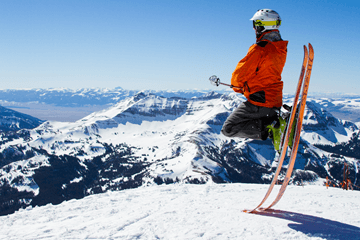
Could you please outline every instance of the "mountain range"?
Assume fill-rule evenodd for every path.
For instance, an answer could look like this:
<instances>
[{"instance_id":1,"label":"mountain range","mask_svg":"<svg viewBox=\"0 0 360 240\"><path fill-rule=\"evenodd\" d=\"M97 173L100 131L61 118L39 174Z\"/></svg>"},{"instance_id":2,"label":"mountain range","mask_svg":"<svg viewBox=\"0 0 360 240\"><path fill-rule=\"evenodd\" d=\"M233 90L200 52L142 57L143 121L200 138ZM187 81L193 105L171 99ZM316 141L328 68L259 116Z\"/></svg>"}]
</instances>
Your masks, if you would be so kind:
<instances>
[{"instance_id":1,"label":"mountain range","mask_svg":"<svg viewBox=\"0 0 360 240\"><path fill-rule=\"evenodd\" d=\"M44 120L67 121L76 121L92 113L106 108L138 93L138 90L126 90L118 87L114 89L98 88L66 89L67 88L53 89L10 89L0 90L0 105L32 116ZM308 100L320 105L337 118L356 122L360 122L360 95L337 93L320 93L314 92L309 94ZM168 98L175 97L188 98L199 97L210 91L208 90L179 90L175 91L167 90L146 90L142 92L154 94ZM284 93L284 99L293 99L293 94ZM223 94L233 91L230 89L216 91Z\"/></svg>"},{"instance_id":2,"label":"mountain range","mask_svg":"<svg viewBox=\"0 0 360 240\"><path fill-rule=\"evenodd\" d=\"M0 100L4 102L12 102L21 103L36 102L50 104L57 106L69 107L95 105L104 105L117 103L119 101L132 96L141 91L137 90L126 90L119 87L114 89L100 88L91 88L71 89L65 88L51 89L6 89L0 90ZM190 98L196 96L200 96L207 92L206 90L180 90L176 91L158 90L146 90L146 92L166 97L177 97Z\"/></svg>"},{"instance_id":3,"label":"mountain range","mask_svg":"<svg viewBox=\"0 0 360 240\"><path fill-rule=\"evenodd\" d=\"M238 94L210 92L188 98L177 96L165 96L144 91L123 99L108 108L93 113L75 122L47 121L36 127L14 131L2 132L0 146L0 214L4 215L29 206L41 206L49 203L57 204L66 200L83 198L88 195L114 190L120 190L142 186L178 182L199 184L208 182L223 183L269 183L274 172L271 165L275 157L275 152L270 140L260 141L245 139L231 139L221 135L220 131L225 118L245 99ZM343 178L344 162L349 165L349 177L355 185L359 185L359 125L353 122L336 118L324 107L325 99L308 99L299 149L291 184L315 183L321 185L327 176L334 184L339 184ZM282 180L288 161L286 157L284 168L279 176ZM285 103L291 104L291 96L286 96Z\"/></svg>"}]
</instances>

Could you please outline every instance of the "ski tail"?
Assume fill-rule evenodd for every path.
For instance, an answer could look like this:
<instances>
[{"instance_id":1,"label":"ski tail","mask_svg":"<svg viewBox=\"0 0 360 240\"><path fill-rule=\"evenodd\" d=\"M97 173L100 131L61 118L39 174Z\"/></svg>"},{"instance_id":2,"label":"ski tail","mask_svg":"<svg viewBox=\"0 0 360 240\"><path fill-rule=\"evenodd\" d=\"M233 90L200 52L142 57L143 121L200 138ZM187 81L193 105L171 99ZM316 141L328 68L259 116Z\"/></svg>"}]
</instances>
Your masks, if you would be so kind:
<instances>
[{"instance_id":1,"label":"ski tail","mask_svg":"<svg viewBox=\"0 0 360 240\"><path fill-rule=\"evenodd\" d=\"M296 127L294 138L293 146L290 157L289 164L283 183L275 200L266 208L263 210L267 210L269 209L279 202L285 191L288 184L289 183L294 166L297 154L297 152L300 140L300 136L301 132L307 97L312 68L314 56L314 51L312 46L309 42L309 54L304 83L299 110L298 121Z\"/></svg>"},{"instance_id":2,"label":"ski tail","mask_svg":"<svg viewBox=\"0 0 360 240\"><path fill-rule=\"evenodd\" d=\"M291 127L294 121L297 105L299 98L304 78L306 67L308 60L308 51L305 45L304 46L304 56L302 66L295 96L293 106L291 112L290 118L286 128L287 129L285 134L283 134L281 144L281 149L280 147L281 153L278 159L278 165L271 183L265 196L258 206L252 210L244 210L244 212L248 212L252 213L254 212L261 207L270 195L277 181L277 179L281 170L284 159L286 155L288 145L288 141L290 136L291 131Z\"/></svg>"}]
</instances>

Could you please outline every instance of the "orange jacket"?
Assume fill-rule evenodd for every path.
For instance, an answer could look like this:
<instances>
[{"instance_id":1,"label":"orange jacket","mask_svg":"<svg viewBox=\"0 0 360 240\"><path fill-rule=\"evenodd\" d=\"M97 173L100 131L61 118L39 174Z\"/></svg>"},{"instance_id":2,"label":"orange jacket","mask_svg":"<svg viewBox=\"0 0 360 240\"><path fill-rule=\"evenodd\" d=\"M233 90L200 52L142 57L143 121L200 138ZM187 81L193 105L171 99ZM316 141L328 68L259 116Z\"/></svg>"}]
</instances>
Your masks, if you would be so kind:
<instances>
[{"instance_id":1,"label":"orange jacket","mask_svg":"<svg viewBox=\"0 0 360 240\"><path fill-rule=\"evenodd\" d=\"M272 108L277 107L278 108L282 106L282 95L283 83L281 80L281 74L286 61L287 49L288 41L280 41L272 42L268 40L263 40L251 46L247 54L238 64L232 75L231 84L234 86L240 87L243 89L233 88L234 91L244 94L248 101L255 105Z\"/></svg>"}]
</instances>

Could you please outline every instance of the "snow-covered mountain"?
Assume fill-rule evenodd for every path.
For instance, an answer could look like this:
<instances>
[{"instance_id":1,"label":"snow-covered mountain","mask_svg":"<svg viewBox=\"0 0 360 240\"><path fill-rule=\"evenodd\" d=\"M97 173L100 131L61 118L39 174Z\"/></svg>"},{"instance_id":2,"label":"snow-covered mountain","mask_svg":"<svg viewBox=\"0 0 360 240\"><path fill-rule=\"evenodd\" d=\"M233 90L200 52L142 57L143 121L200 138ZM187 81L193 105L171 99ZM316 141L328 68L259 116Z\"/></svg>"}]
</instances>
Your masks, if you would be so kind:
<instances>
[{"instance_id":1,"label":"snow-covered mountain","mask_svg":"<svg viewBox=\"0 0 360 240\"><path fill-rule=\"evenodd\" d=\"M35 206L49 203L58 204L65 200L81 198L91 194L137 187L146 185L178 182L191 183L204 183L208 182L223 183L233 182L252 183L270 183L273 172L270 166L275 156L271 141L256 141L248 139L229 139L220 134L221 125L235 107L244 99L235 93L223 94L213 92L189 99L174 97L169 98L146 92L141 92L131 97L127 98L104 110L95 112L84 118L75 122L62 122L48 121L36 128L15 133L11 136L3 136L0 147L0 193L6 193L6 197L0 199L0 213L6 214L29 205ZM359 135L359 128L351 122L336 119L319 105L308 102L304 122L304 129L291 184L319 181L327 176L337 184L342 180L342 168L345 161L349 164L350 178L354 184L359 185L359 159L342 150L352 147L354 152L359 152L359 145L353 144L354 137Z\"/></svg>"},{"instance_id":2,"label":"snow-covered mountain","mask_svg":"<svg viewBox=\"0 0 360 240\"><path fill-rule=\"evenodd\" d=\"M136 90L125 90L119 87L114 89L98 88L86 88L73 90L71 89L12 89L0 90L0 105L43 120L53 121L72 122L76 121L88 115L93 112L102 110L140 92ZM177 97L187 98L198 97L208 92L203 90L165 91L146 90L145 93L151 93L168 98Z\"/></svg>"},{"instance_id":3,"label":"snow-covered mountain","mask_svg":"<svg viewBox=\"0 0 360 240\"><path fill-rule=\"evenodd\" d=\"M308 99L308 100L321 106L337 118L345 120L349 120L353 122L360 122L360 97L355 95L314 95Z\"/></svg>"},{"instance_id":4,"label":"snow-covered mountain","mask_svg":"<svg viewBox=\"0 0 360 240\"><path fill-rule=\"evenodd\" d=\"M4 107L0 106L0 131L14 131L22 129L31 129L36 127L40 125L43 121L34 117L24 114L18 112Z\"/></svg>"}]
</instances>

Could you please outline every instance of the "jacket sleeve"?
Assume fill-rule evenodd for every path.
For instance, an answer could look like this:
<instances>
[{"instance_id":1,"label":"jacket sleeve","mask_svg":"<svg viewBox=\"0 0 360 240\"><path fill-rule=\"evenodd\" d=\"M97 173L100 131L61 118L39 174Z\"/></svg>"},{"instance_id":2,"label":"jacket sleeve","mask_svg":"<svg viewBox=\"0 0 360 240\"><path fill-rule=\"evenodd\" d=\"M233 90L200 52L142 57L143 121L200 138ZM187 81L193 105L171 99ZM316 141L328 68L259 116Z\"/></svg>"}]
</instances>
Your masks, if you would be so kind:
<instances>
[{"instance_id":1,"label":"jacket sleeve","mask_svg":"<svg viewBox=\"0 0 360 240\"><path fill-rule=\"evenodd\" d=\"M247 54L238 64L232 75L231 82L233 86L241 87L243 89L233 88L234 92L244 93L246 85L248 85L246 83L250 80L255 76L256 76L258 66L259 66L261 59L262 52L256 44L252 45L254 46L251 46Z\"/></svg>"}]
</instances>

